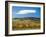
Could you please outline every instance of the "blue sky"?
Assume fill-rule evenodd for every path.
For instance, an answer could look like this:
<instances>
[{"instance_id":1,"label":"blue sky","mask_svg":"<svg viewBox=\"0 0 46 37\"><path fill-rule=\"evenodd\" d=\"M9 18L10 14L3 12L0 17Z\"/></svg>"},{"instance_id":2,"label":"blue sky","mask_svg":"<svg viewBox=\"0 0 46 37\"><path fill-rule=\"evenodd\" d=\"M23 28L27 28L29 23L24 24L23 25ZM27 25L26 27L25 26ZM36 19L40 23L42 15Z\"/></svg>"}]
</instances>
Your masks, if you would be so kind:
<instances>
[{"instance_id":1,"label":"blue sky","mask_svg":"<svg viewBox=\"0 0 46 37\"><path fill-rule=\"evenodd\" d=\"M29 7L17 6L13 6L12 9L12 18L18 18L29 17L40 17L40 7ZM15 14L17 13L22 10L35 10L37 12L33 13L23 14Z\"/></svg>"}]
</instances>

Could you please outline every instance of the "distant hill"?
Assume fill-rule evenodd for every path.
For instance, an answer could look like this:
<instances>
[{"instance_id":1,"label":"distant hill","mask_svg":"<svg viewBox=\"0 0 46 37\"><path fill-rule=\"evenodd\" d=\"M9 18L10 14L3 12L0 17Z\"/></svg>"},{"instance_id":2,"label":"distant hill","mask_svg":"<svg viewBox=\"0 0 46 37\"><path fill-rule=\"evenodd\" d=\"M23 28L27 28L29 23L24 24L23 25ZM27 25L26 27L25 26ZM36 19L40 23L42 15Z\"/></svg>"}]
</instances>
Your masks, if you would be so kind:
<instances>
[{"instance_id":1,"label":"distant hill","mask_svg":"<svg viewBox=\"0 0 46 37\"><path fill-rule=\"evenodd\" d=\"M13 20L19 19L20 20L29 20L27 19L34 20L40 20L40 18L32 17L25 17L23 18L13 18Z\"/></svg>"}]
</instances>

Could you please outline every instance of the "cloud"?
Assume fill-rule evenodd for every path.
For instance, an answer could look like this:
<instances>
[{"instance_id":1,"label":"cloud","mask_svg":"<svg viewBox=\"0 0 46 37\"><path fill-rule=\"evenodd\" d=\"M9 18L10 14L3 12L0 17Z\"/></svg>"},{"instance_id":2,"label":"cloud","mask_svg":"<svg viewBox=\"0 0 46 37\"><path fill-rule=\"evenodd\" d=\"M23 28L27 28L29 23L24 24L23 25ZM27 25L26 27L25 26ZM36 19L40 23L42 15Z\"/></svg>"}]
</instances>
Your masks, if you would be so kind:
<instances>
[{"instance_id":1,"label":"cloud","mask_svg":"<svg viewBox=\"0 0 46 37\"><path fill-rule=\"evenodd\" d=\"M34 13L37 11L35 10L21 10L16 13L17 14L23 14Z\"/></svg>"}]
</instances>

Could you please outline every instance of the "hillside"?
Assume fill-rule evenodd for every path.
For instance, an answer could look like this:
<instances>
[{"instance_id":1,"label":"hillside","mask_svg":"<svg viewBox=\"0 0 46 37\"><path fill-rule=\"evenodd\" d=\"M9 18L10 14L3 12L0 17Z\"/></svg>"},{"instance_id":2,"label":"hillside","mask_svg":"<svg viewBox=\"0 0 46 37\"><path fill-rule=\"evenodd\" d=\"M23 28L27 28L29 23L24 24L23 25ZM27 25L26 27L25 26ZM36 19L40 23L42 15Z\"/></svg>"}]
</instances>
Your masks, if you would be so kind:
<instances>
[{"instance_id":1,"label":"hillside","mask_svg":"<svg viewBox=\"0 0 46 37\"><path fill-rule=\"evenodd\" d=\"M13 20L19 19L20 20L28 20L29 19L34 20L38 20L39 22L40 18L30 17L25 17L23 18L13 18Z\"/></svg>"}]
</instances>

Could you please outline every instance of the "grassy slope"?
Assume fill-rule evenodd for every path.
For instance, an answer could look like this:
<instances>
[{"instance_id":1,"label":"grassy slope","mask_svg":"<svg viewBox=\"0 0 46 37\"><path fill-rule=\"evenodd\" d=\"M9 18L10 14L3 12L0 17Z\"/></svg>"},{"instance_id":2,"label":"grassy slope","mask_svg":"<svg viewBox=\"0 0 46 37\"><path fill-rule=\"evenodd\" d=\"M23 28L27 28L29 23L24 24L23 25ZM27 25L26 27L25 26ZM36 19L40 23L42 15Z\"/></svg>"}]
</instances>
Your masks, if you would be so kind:
<instances>
[{"instance_id":1,"label":"grassy slope","mask_svg":"<svg viewBox=\"0 0 46 37\"><path fill-rule=\"evenodd\" d=\"M40 27L40 21L38 20L26 19L16 19L15 21L15 18L12 22L12 26L13 30L20 30L31 29L39 29Z\"/></svg>"}]
</instances>

